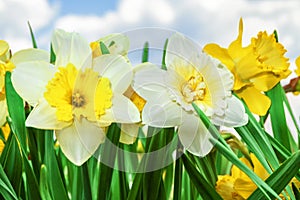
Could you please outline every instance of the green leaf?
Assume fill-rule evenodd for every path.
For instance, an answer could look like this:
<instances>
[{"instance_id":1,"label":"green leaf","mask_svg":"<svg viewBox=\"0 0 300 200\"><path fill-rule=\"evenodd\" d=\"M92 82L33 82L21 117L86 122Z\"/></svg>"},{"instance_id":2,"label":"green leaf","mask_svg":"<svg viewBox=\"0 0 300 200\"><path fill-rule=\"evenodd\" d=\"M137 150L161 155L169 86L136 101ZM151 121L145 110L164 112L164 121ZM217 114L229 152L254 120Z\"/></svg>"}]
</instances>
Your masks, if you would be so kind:
<instances>
[{"instance_id":1,"label":"green leaf","mask_svg":"<svg viewBox=\"0 0 300 200\"><path fill-rule=\"evenodd\" d=\"M105 142L101 147L101 160L106 161L104 165L101 161L100 163L100 177L98 193L98 199L109 199L110 192L112 179L113 172L113 168L109 166L114 166L116 157L116 146L118 146L120 135L120 129L118 124L114 123L109 126L107 133Z\"/></svg>"},{"instance_id":2,"label":"green leaf","mask_svg":"<svg viewBox=\"0 0 300 200\"><path fill-rule=\"evenodd\" d=\"M162 152L158 154L155 154L155 157L151 156L154 155L149 153L158 150L166 150L164 149L160 149L166 146L166 136L168 131L173 131L173 129L172 128L168 129L161 129L160 132L158 128L148 127L148 131L147 136L153 136L147 138L146 149L147 154L143 155L145 156L145 169L146 173L144 173L143 180L143 199L157 199L159 196L160 188L162 185L162 171L163 173L162 167L164 166L163 164L161 168L156 167L156 165L152 163L163 163L166 159L166 152Z\"/></svg>"},{"instance_id":3,"label":"green leaf","mask_svg":"<svg viewBox=\"0 0 300 200\"><path fill-rule=\"evenodd\" d=\"M32 41L33 48L37 48L37 44L35 38L32 28L28 20L28 26L29 28Z\"/></svg>"},{"instance_id":4,"label":"green leaf","mask_svg":"<svg viewBox=\"0 0 300 200\"><path fill-rule=\"evenodd\" d=\"M299 172L300 160L300 151L297 151L288 159L275 171L270 175L265 182L270 186L272 187L275 192L279 194L289 183L294 176ZM259 199L263 199L264 196L261 191L257 189L252 194L248 199L250 200Z\"/></svg>"},{"instance_id":5,"label":"green leaf","mask_svg":"<svg viewBox=\"0 0 300 200\"><path fill-rule=\"evenodd\" d=\"M8 200L13 199L17 200L18 198L11 184L2 167L2 165L0 165L0 193L3 198Z\"/></svg>"},{"instance_id":6,"label":"green leaf","mask_svg":"<svg viewBox=\"0 0 300 200\"><path fill-rule=\"evenodd\" d=\"M195 166L184 153L181 158L185 168L192 182L196 188L203 199L211 199L218 200L218 199L222 200L221 196L217 193L214 187L208 182L207 181L201 173L197 170Z\"/></svg>"},{"instance_id":7,"label":"green leaf","mask_svg":"<svg viewBox=\"0 0 300 200\"><path fill-rule=\"evenodd\" d=\"M128 195L129 191L129 187L128 180L126 174L126 173L121 170L120 170L116 173L118 173L119 184L120 196L121 199L126 199ZM125 155L123 150L124 148L124 144L120 143L119 142L119 147L117 155L118 155L118 161L119 169L123 169L122 168L123 165L124 167L127 160L125 160ZM128 160L129 162L131 161L129 160Z\"/></svg>"},{"instance_id":8,"label":"green leaf","mask_svg":"<svg viewBox=\"0 0 300 200\"><path fill-rule=\"evenodd\" d=\"M22 152L16 137L14 133L12 132L11 132L8 138L0 158L0 162L7 176L17 195L18 196L20 196L21 191L22 179L22 171L23 167L22 158Z\"/></svg>"},{"instance_id":9,"label":"green leaf","mask_svg":"<svg viewBox=\"0 0 300 200\"><path fill-rule=\"evenodd\" d=\"M40 179L40 188L39 186L41 196L43 200L44 199L50 200L52 199L49 192L48 181L47 169L45 165L42 165L40 171L41 172Z\"/></svg>"},{"instance_id":10,"label":"green leaf","mask_svg":"<svg viewBox=\"0 0 300 200\"><path fill-rule=\"evenodd\" d=\"M6 72L5 77L5 83L6 97L9 115L11 119L11 127L12 131L16 134L16 136L22 147L25 151L27 148L27 140L26 136L25 119L25 114L23 100L16 92L13 87L11 80L11 72Z\"/></svg>"},{"instance_id":11,"label":"green leaf","mask_svg":"<svg viewBox=\"0 0 300 200\"><path fill-rule=\"evenodd\" d=\"M167 51L168 39L166 39L164 46L163 54L162 61L162 68L163 70L167 70L167 68L165 62L166 53Z\"/></svg>"},{"instance_id":12,"label":"green leaf","mask_svg":"<svg viewBox=\"0 0 300 200\"><path fill-rule=\"evenodd\" d=\"M147 41L144 45L143 50L142 59L142 63L147 62L148 62L149 56L149 44Z\"/></svg>"},{"instance_id":13,"label":"green leaf","mask_svg":"<svg viewBox=\"0 0 300 200\"><path fill-rule=\"evenodd\" d=\"M289 150L291 149L290 144L289 137L287 137L290 133L288 132L288 128L285 115L284 108L283 104L284 100L282 96L286 94L282 94L282 87L280 83L277 84L277 85L267 92L266 91L267 96L271 99L272 103L270 108L269 111L271 118L273 134L276 139L284 146Z\"/></svg>"},{"instance_id":14,"label":"green leaf","mask_svg":"<svg viewBox=\"0 0 300 200\"><path fill-rule=\"evenodd\" d=\"M173 196L174 200L179 200L181 199L182 185L183 167L182 161L180 157L176 160L175 168L174 179L174 192ZM176 152L177 156L178 155L180 151L180 155L183 153L181 153L183 149L182 148L180 144Z\"/></svg>"},{"instance_id":15,"label":"green leaf","mask_svg":"<svg viewBox=\"0 0 300 200\"><path fill-rule=\"evenodd\" d=\"M110 54L109 50L106 46L101 40L99 43L100 45L100 49L103 55L104 54Z\"/></svg>"},{"instance_id":16,"label":"green leaf","mask_svg":"<svg viewBox=\"0 0 300 200\"><path fill-rule=\"evenodd\" d=\"M53 48L52 43L50 46L50 63L54 64L56 60L56 56L54 51Z\"/></svg>"},{"instance_id":17,"label":"green leaf","mask_svg":"<svg viewBox=\"0 0 300 200\"><path fill-rule=\"evenodd\" d=\"M55 199L59 199L61 200L68 199L67 193L65 187L63 183L63 174L61 174L59 168L56 156L54 150L54 142L53 131L47 130L44 132L45 136L45 148L44 163L48 170L48 180L48 185L50 190L51 196Z\"/></svg>"}]
</instances>

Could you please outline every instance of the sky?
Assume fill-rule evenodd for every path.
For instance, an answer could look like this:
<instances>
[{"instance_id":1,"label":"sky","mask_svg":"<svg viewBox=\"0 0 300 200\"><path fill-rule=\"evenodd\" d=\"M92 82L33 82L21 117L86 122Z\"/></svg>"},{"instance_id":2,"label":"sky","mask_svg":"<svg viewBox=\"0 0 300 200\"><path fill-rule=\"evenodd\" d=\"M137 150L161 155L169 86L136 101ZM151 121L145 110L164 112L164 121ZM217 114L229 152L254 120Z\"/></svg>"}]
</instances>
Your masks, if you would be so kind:
<instances>
[{"instance_id":1,"label":"sky","mask_svg":"<svg viewBox=\"0 0 300 200\"><path fill-rule=\"evenodd\" d=\"M27 23L31 23L39 48L49 50L52 31L56 28L78 32L89 41L94 41L110 33L121 32L131 35L133 48L142 48L144 40L148 39L151 47L162 49L165 37L170 33L175 31L180 32L191 38L201 46L213 42L226 48L237 36L239 19L243 17L244 25L243 43L246 45L250 43L250 38L256 36L258 32L266 30L270 34L277 29L279 40L287 50L286 57L290 58L291 68L295 68L294 60L300 55L300 0L294 0L173 0L112 0L106 1L100 0L0 0L0 39L6 40L10 45L13 53L19 50L32 47L29 31ZM300 103L298 99L295 104L298 117L300 114ZM298 98L292 96L288 98ZM291 77L296 76L292 73Z\"/></svg>"}]
</instances>

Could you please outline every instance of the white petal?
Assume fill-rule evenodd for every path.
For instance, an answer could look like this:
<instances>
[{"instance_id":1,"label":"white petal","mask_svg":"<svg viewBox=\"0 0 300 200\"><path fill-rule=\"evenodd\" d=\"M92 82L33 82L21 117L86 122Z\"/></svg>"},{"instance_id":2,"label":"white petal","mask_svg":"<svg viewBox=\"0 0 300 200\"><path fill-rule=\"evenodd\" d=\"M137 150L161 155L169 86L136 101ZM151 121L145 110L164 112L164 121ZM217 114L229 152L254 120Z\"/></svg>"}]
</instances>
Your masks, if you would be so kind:
<instances>
[{"instance_id":1,"label":"white petal","mask_svg":"<svg viewBox=\"0 0 300 200\"><path fill-rule=\"evenodd\" d=\"M169 94L162 94L162 95L156 98L151 99L146 103L142 112L142 123L150 126L163 128L168 127L172 127L177 126L181 124L182 120L183 109L175 102L170 100L170 99L167 95Z\"/></svg>"},{"instance_id":2,"label":"white petal","mask_svg":"<svg viewBox=\"0 0 300 200\"><path fill-rule=\"evenodd\" d=\"M168 42L166 56L166 64L168 68L173 66L174 62L176 62L180 60L185 61L185 62L194 64L197 61L193 60L198 57L196 56L201 50L200 46L198 46L195 42L190 39L187 38L181 34L177 33L176 33L170 37Z\"/></svg>"},{"instance_id":3,"label":"white petal","mask_svg":"<svg viewBox=\"0 0 300 200\"><path fill-rule=\"evenodd\" d=\"M73 32L71 33L63 31L63 30L58 29L54 31L52 38L52 43L53 49L56 55L56 66L65 66L69 63L71 63L78 69L82 67L87 60L91 60L92 52L92 51L89 45L88 41L87 41L77 33Z\"/></svg>"},{"instance_id":4,"label":"white petal","mask_svg":"<svg viewBox=\"0 0 300 200\"><path fill-rule=\"evenodd\" d=\"M138 135L138 133L140 125L137 123L134 123L130 124L121 124L121 131L120 138L120 142L126 144L133 144L135 141Z\"/></svg>"},{"instance_id":5,"label":"white petal","mask_svg":"<svg viewBox=\"0 0 300 200\"><path fill-rule=\"evenodd\" d=\"M89 159L95 152L100 144L104 142L105 138L105 134L102 128L90 122L84 118L79 121L75 119L72 125L61 130L55 132L56 137L60 145L63 152L68 159L73 163L79 166Z\"/></svg>"},{"instance_id":6,"label":"white petal","mask_svg":"<svg viewBox=\"0 0 300 200\"><path fill-rule=\"evenodd\" d=\"M31 61L27 62L22 62L18 64L12 74L11 80L14 87L17 93L26 101L30 104L34 106L43 95L45 91L48 81L53 78L55 71L54 67L48 62L42 61Z\"/></svg>"},{"instance_id":7,"label":"white petal","mask_svg":"<svg viewBox=\"0 0 300 200\"><path fill-rule=\"evenodd\" d=\"M56 117L56 109L50 106L44 98L37 104L37 105L30 113L26 120L26 126L28 127L32 127L42 129L54 130L58 130L70 125L70 123L58 121Z\"/></svg>"},{"instance_id":8,"label":"white petal","mask_svg":"<svg viewBox=\"0 0 300 200\"><path fill-rule=\"evenodd\" d=\"M111 108L106 110L104 116L103 114L100 118L100 123L105 123L107 122L108 124L112 122L123 123L135 123L140 121L140 114L136 106L129 99L122 95L116 94L114 94L112 100L112 106Z\"/></svg>"},{"instance_id":9,"label":"white petal","mask_svg":"<svg viewBox=\"0 0 300 200\"><path fill-rule=\"evenodd\" d=\"M195 115L186 113L183 119L183 123L179 126L178 131L178 135L181 142L186 149L191 153L197 156L201 156L202 157L206 155L210 152L213 147L213 143L212 145L208 139L212 137L208 130L200 119Z\"/></svg>"},{"instance_id":10,"label":"white petal","mask_svg":"<svg viewBox=\"0 0 300 200\"><path fill-rule=\"evenodd\" d=\"M49 62L50 60L50 56L48 52L44 50L31 48L29 49L27 49L21 50L12 55L11 62L15 65L17 65L23 62L34 61L42 61Z\"/></svg>"},{"instance_id":11,"label":"white petal","mask_svg":"<svg viewBox=\"0 0 300 200\"><path fill-rule=\"evenodd\" d=\"M248 123L248 116L245 112L245 109L242 103L239 99L234 96L233 96L226 98L227 106L228 107L224 110L224 114L225 115L221 116L216 115L212 116L212 122L217 125L220 126L235 127L242 126Z\"/></svg>"},{"instance_id":12,"label":"white petal","mask_svg":"<svg viewBox=\"0 0 300 200\"><path fill-rule=\"evenodd\" d=\"M99 72L101 76L108 78L111 82L111 84L113 91L122 94L125 92L131 83L133 77L133 73L131 65L121 56L120 55L116 55L106 54L108 55L103 55L98 57L93 60L93 66L95 71Z\"/></svg>"},{"instance_id":13,"label":"white petal","mask_svg":"<svg viewBox=\"0 0 300 200\"><path fill-rule=\"evenodd\" d=\"M161 95L161 93L168 93L168 89L165 83L165 81L166 71L159 69L156 65L149 63L142 63L134 68L134 74L133 87L136 92L142 97L145 99L154 98Z\"/></svg>"}]
</instances>

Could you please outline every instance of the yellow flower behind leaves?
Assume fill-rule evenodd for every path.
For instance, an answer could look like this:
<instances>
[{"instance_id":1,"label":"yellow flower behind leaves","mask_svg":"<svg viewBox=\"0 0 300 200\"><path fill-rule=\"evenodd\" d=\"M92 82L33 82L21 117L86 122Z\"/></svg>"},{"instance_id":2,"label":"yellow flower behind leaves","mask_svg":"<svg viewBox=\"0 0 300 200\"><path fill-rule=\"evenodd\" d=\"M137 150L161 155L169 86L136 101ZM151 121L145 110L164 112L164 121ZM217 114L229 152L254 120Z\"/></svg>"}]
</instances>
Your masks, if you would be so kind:
<instances>
[{"instance_id":1,"label":"yellow flower behind leaves","mask_svg":"<svg viewBox=\"0 0 300 200\"><path fill-rule=\"evenodd\" d=\"M223 200L229 200L234 199L241 200L246 199L255 191L257 187L247 175L234 165L231 170L231 175L227 175L219 176L216 185L216 189L219 194L225 199ZM250 153L250 156L252 164L245 157L239 159L244 163L258 175L262 180L266 180L269 175L254 154Z\"/></svg>"},{"instance_id":2,"label":"yellow flower behind leaves","mask_svg":"<svg viewBox=\"0 0 300 200\"><path fill-rule=\"evenodd\" d=\"M4 138L6 141L10 133L10 128L7 122L5 125L1 127L1 129L3 133ZM0 140L0 156L5 146L4 141Z\"/></svg>"},{"instance_id":3,"label":"yellow flower behind leaves","mask_svg":"<svg viewBox=\"0 0 300 200\"><path fill-rule=\"evenodd\" d=\"M271 104L270 99L262 93L272 89L275 85L288 76L292 72L288 69L289 65L288 60L284 55L286 51L282 45L277 42L274 34L269 35L265 32L259 32L256 38L252 38L251 42L248 46L244 47L242 45L243 23L241 18L240 20L239 27L239 33L237 39L231 43L227 49L223 48L216 44L208 44L204 47L204 51L218 59L227 66L230 71L234 74L235 80L233 89L238 96L243 99L252 112L259 115L265 115Z\"/></svg>"}]
</instances>

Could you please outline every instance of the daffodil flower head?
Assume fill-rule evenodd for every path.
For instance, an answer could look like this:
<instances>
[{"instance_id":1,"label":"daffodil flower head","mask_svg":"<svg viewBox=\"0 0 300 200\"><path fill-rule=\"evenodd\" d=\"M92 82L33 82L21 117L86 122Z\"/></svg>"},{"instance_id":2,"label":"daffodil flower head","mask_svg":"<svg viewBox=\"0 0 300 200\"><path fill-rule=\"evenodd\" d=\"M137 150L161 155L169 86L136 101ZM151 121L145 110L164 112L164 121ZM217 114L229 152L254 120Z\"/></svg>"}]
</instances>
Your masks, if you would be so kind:
<instances>
[{"instance_id":1,"label":"daffodil flower head","mask_svg":"<svg viewBox=\"0 0 300 200\"><path fill-rule=\"evenodd\" d=\"M234 199L242 199L240 200L246 199L255 191L257 187L249 177L243 172L238 168L234 165L231 170L231 175L227 175L219 176L216 185L216 190L225 200ZM265 169L253 153L250 153L250 155L251 161L250 161L243 157L239 159L251 169L263 180L267 179L269 175Z\"/></svg>"},{"instance_id":2,"label":"daffodil flower head","mask_svg":"<svg viewBox=\"0 0 300 200\"><path fill-rule=\"evenodd\" d=\"M237 39L232 42L227 49L223 48L216 44L207 44L204 48L205 52L218 59L233 73L235 82L233 89L238 96L243 99L252 112L259 115L265 115L271 104L270 98L261 93L271 89L282 79L286 78L291 72L288 68L289 66L288 59L284 56L285 50L282 44L278 43L273 33L269 35L265 32L259 32L256 38L252 37L251 42L248 46L244 47L242 45L243 24L242 19L240 19L239 28L239 33Z\"/></svg>"},{"instance_id":3,"label":"daffodil flower head","mask_svg":"<svg viewBox=\"0 0 300 200\"><path fill-rule=\"evenodd\" d=\"M200 48L193 42L181 34L177 33L170 37L166 51L166 62L167 70L162 70L155 65L150 63L144 63L136 67L136 71L133 86L137 93L146 100L142 115L142 122L150 126L163 128L168 127L178 127L178 135L184 147L193 154L200 156L204 156L209 153L213 146L209 141L211 136L208 130L199 118L193 108L192 103L194 103L210 118L212 122L219 126L241 126L247 123L248 119L242 104L231 92L233 85L233 77L229 70L217 60L202 52Z\"/></svg>"},{"instance_id":4,"label":"daffodil flower head","mask_svg":"<svg viewBox=\"0 0 300 200\"><path fill-rule=\"evenodd\" d=\"M103 54L100 47L100 42L103 42L106 46L108 49L110 54L115 54L125 56L127 56L128 51L130 42L129 43L129 38L123 34L115 33L106 36L96 41L90 43L91 48L93 52L93 57L95 57L103 55Z\"/></svg>"},{"instance_id":5,"label":"daffodil flower head","mask_svg":"<svg viewBox=\"0 0 300 200\"><path fill-rule=\"evenodd\" d=\"M123 94L130 84L133 76L132 69L130 65L122 56L109 54L94 58L92 50L86 40L76 33L69 33L62 30L56 30L53 35L52 40L53 49L56 56L56 60L54 64L49 63L49 53L42 50L36 49L29 49L18 52L13 56L12 60L16 66L12 76L12 82L16 90L22 98L34 107L26 121L27 126L43 129L53 129L63 152L71 161L77 165L81 165L95 152L99 145L105 138L105 133L104 128L114 122L121 123L134 123L140 121L139 112L133 103L127 98ZM24 84L25 79L31 83Z\"/></svg>"}]
</instances>

